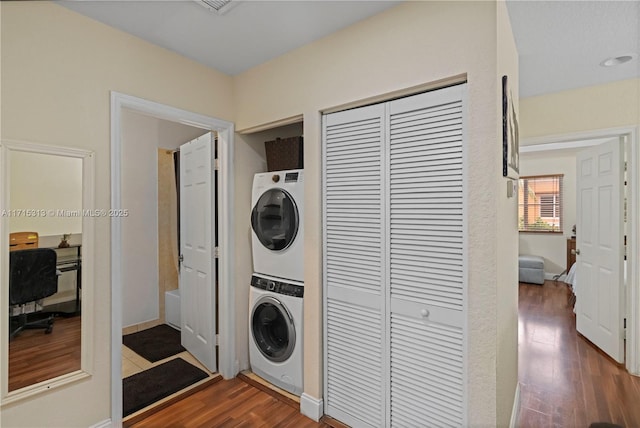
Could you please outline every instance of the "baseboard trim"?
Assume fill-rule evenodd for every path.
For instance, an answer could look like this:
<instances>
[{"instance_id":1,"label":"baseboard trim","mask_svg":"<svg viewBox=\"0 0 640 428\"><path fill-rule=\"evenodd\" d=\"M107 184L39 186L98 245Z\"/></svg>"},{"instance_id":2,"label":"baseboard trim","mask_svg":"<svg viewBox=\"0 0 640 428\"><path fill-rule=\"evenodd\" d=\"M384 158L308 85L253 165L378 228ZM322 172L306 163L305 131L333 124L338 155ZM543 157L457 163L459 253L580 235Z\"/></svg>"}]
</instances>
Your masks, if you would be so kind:
<instances>
[{"instance_id":1,"label":"baseboard trim","mask_svg":"<svg viewBox=\"0 0 640 428\"><path fill-rule=\"evenodd\" d=\"M110 428L112 427L112 423L111 419L107 419L103 421L102 421L90 426L89 428Z\"/></svg>"},{"instance_id":2,"label":"baseboard trim","mask_svg":"<svg viewBox=\"0 0 640 428\"><path fill-rule=\"evenodd\" d=\"M518 382L516 386L514 397L512 412L509 427L512 428L516 428L518 423L520 406L520 383Z\"/></svg>"},{"instance_id":3,"label":"baseboard trim","mask_svg":"<svg viewBox=\"0 0 640 428\"><path fill-rule=\"evenodd\" d=\"M300 399L300 412L304 415L317 422L318 422L323 415L323 399L318 399L307 394L303 393Z\"/></svg>"}]
</instances>

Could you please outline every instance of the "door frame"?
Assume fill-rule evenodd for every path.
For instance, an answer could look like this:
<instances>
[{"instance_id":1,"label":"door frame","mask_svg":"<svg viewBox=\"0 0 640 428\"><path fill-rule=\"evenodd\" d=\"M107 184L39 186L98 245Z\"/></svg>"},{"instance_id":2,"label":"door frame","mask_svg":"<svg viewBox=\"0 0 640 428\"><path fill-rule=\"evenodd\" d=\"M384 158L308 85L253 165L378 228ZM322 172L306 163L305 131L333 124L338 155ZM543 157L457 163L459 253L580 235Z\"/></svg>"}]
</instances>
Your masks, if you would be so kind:
<instances>
[{"instance_id":1,"label":"door frame","mask_svg":"<svg viewBox=\"0 0 640 428\"><path fill-rule=\"evenodd\" d=\"M638 126L627 126L539 137L524 139L520 146L520 152L527 152L562 149L569 147L587 147L593 144L593 140L627 137L629 142L623 147L627 164L627 227L626 231L628 239L627 246L627 258L628 262L626 267L627 285L625 296L627 303L625 310L627 320L626 327L626 355L625 366L630 374L640 376L640 262L633 263L640 255L640 194L640 150L638 138Z\"/></svg>"},{"instance_id":2,"label":"door frame","mask_svg":"<svg viewBox=\"0 0 640 428\"><path fill-rule=\"evenodd\" d=\"M233 308L235 308L235 288L233 283L234 249L233 231L234 227L234 201L233 194L234 178L233 159L234 127L233 123L117 92L111 91L110 95L111 105L111 143L110 147L111 167L111 209L121 209L122 199L122 110L126 109L161 119L218 132L219 181L218 186L219 203L218 207L219 237L219 285L218 290L219 312L218 317L219 345L218 372L225 378L233 378L237 373L235 337L235 321ZM122 380L121 357L122 335L122 262L121 258L122 238L121 217L111 217L111 423L115 426L120 426L122 419Z\"/></svg>"}]
</instances>

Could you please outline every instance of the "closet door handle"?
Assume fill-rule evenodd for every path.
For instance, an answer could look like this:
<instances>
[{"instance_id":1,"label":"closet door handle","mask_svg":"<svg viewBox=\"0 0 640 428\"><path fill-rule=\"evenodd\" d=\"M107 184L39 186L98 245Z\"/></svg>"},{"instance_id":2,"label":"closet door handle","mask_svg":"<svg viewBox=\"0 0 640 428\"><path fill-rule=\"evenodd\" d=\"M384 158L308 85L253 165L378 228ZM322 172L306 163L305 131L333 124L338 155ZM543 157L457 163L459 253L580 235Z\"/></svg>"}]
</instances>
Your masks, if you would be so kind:
<instances>
[{"instance_id":1,"label":"closet door handle","mask_svg":"<svg viewBox=\"0 0 640 428\"><path fill-rule=\"evenodd\" d=\"M420 316L425 319L428 318L429 314L430 314L428 310L426 309L422 309L420 312Z\"/></svg>"}]
</instances>

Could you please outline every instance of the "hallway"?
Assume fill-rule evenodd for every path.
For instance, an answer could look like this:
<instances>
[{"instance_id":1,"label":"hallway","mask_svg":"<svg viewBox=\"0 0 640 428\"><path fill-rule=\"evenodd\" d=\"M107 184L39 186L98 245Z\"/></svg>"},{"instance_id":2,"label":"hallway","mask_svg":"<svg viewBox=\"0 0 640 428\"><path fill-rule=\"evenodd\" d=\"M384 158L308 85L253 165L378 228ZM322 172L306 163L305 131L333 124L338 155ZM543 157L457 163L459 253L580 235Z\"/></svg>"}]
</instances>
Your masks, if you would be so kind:
<instances>
[{"instance_id":1,"label":"hallway","mask_svg":"<svg viewBox=\"0 0 640 428\"><path fill-rule=\"evenodd\" d=\"M587 427L594 422L609 422L629 427L640 427L640 378L628 374L624 368L617 365L575 331L575 317L569 304L569 292L566 283L546 280L543 286L519 283L519 367L520 399L519 427Z\"/></svg>"}]
</instances>

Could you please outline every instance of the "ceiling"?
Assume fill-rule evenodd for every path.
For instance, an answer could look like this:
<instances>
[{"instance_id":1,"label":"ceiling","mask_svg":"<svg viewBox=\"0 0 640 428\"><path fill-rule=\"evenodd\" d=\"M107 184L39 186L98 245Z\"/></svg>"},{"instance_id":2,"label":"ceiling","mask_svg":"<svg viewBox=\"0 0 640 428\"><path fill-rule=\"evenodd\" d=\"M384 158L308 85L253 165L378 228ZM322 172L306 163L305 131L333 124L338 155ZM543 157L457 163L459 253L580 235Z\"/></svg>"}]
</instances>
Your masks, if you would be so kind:
<instances>
[{"instance_id":1,"label":"ceiling","mask_svg":"<svg viewBox=\"0 0 640 428\"><path fill-rule=\"evenodd\" d=\"M396 5L401 1L359 0L322 1L318 0L262 1L243 0L223 15L218 15L190 0L160 1L133 1L66 0L59 2L63 6L181 54L230 75L234 75ZM520 59L520 97L527 97L640 76L640 30L640 0L626 1L560 1L506 0ZM634 55L634 60L616 67L603 68L600 63L611 56Z\"/></svg>"},{"instance_id":2,"label":"ceiling","mask_svg":"<svg viewBox=\"0 0 640 428\"><path fill-rule=\"evenodd\" d=\"M65 0L60 2L63 6L173 51L230 75L234 75L380 12L399 3L399 1L357 0L344 1L308 0L289 1L243 0L221 16L190 0L149 0L103 1L98 0L82 1Z\"/></svg>"}]
</instances>

